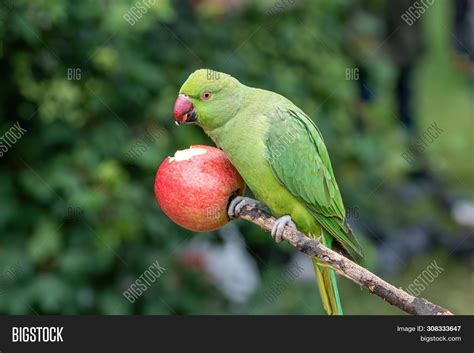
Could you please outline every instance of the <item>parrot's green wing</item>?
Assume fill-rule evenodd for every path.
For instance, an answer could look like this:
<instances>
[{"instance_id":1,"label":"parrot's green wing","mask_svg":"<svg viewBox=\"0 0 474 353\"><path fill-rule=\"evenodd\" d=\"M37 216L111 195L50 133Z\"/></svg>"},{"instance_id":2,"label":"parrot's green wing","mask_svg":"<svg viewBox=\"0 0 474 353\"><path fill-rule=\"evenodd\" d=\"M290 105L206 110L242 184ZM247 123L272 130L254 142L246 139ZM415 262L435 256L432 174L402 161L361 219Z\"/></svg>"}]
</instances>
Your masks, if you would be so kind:
<instances>
[{"instance_id":1,"label":"parrot's green wing","mask_svg":"<svg viewBox=\"0 0 474 353\"><path fill-rule=\"evenodd\" d=\"M269 123L269 129L265 137L266 157L277 179L296 197L301 200L306 207L314 216L318 223L344 247L349 253L354 252L362 256L363 252L346 221L344 205L334 175L327 150L320 132L312 120L299 109L279 109L266 116Z\"/></svg>"}]
</instances>

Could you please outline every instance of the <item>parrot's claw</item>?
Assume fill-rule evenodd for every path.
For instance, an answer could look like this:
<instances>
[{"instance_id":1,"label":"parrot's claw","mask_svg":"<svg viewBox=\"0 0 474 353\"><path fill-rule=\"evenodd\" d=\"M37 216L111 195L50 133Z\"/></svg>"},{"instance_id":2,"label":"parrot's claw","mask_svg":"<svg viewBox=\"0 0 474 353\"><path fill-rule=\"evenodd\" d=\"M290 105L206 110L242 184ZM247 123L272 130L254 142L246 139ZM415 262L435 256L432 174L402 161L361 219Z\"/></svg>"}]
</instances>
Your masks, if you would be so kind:
<instances>
[{"instance_id":1,"label":"parrot's claw","mask_svg":"<svg viewBox=\"0 0 474 353\"><path fill-rule=\"evenodd\" d=\"M283 241L282 237L285 226L288 226L296 230L296 226L289 215L279 217L276 221L271 232L272 237L275 241L275 242L279 243Z\"/></svg>"},{"instance_id":2,"label":"parrot's claw","mask_svg":"<svg viewBox=\"0 0 474 353\"><path fill-rule=\"evenodd\" d=\"M235 218L239 214L243 207L249 205L253 207L260 208L264 207L264 204L251 198L239 196L235 196L237 197L233 198L228 207L228 216L231 220Z\"/></svg>"}]
</instances>

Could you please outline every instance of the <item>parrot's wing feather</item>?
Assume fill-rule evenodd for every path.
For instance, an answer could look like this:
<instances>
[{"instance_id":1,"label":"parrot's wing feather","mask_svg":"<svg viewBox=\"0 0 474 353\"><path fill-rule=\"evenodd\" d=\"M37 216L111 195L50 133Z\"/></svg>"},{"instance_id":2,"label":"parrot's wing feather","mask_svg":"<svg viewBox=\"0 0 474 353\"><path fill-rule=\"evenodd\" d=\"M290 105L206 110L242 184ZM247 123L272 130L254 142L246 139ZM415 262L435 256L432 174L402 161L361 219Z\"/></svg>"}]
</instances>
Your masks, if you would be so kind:
<instances>
[{"instance_id":1,"label":"parrot's wing feather","mask_svg":"<svg viewBox=\"0 0 474 353\"><path fill-rule=\"evenodd\" d=\"M347 250L362 255L362 250L345 219L345 211L342 199L334 175L327 150L320 132L316 125L308 116L298 109L279 109L266 116L269 123L269 129L265 137L266 157L277 179L296 197L302 201L307 208L326 231L338 240L341 245Z\"/></svg>"}]
</instances>

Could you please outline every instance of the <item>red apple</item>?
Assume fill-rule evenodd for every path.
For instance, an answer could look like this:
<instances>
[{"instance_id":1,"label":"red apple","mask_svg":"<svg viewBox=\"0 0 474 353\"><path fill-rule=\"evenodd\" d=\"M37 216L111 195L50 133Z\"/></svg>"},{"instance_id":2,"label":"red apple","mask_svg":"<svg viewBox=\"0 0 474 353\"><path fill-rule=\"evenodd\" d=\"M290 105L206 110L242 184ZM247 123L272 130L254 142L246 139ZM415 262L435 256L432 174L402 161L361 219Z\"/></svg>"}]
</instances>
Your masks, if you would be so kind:
<instances>
[{"instance_id":1,"label":"red apple","mask_svg":"<svg viewBox=\"0 0 474 353\"><path fill-rule=\"evenodd\" d=\"M223 151L213 147L201 145L195 145L185 150L177 151L173 157L167 157L159 167L156 175L154 188L156 199L164 213L177 224L192 231L201 232L211 231L219 228L228 222L227 209L230 198L237 195L243 195L245 188L244 182Z\"/></svg>"}]
</instances>

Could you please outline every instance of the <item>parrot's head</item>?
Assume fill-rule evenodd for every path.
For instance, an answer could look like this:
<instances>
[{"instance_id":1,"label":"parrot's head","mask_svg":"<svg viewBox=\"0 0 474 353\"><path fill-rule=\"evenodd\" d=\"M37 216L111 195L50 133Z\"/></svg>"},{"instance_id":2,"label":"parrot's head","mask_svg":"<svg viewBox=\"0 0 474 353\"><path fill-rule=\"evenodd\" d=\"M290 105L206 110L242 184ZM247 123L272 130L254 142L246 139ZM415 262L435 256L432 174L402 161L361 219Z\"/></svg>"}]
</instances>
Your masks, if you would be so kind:
<instances>
[{"instance_id":1,"label":"parrot's head","mask_svg":"<svg viewBox=\"0 0 474 353\"><path fill-rule=\"evenodd\" d=\"M174 116L176 124L179 125L186 123L195 123L207 130L211 130L222 125L232 118L238 112L242 98L242 84L230 75L207 69L200 69L191 74L180 89L178 98L176 100L174 108Z\"/></svg>"}]
</instances>

